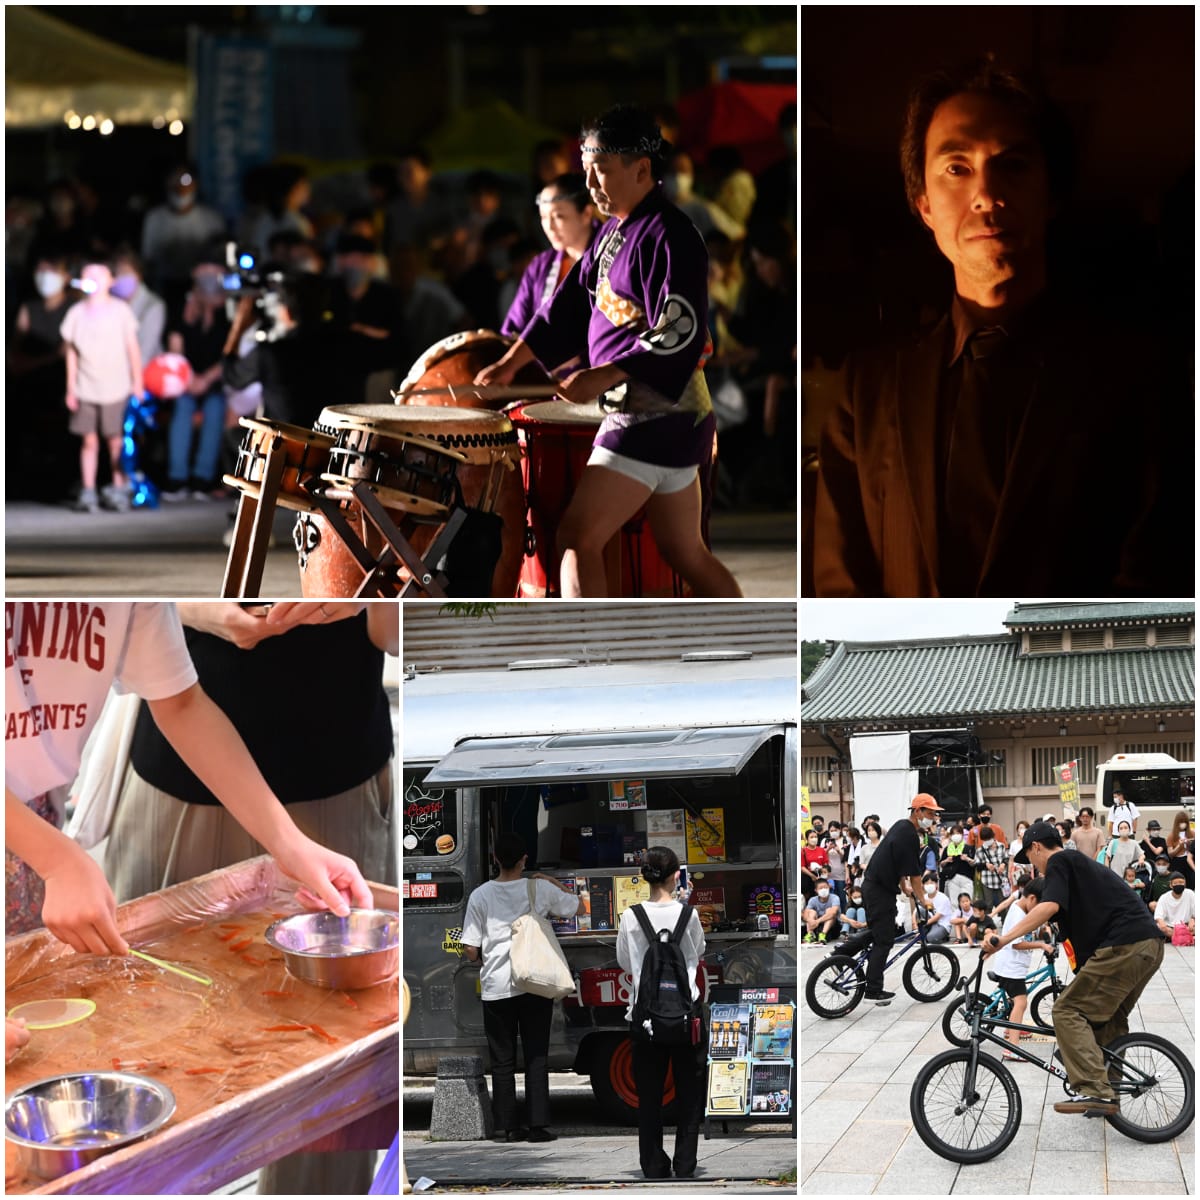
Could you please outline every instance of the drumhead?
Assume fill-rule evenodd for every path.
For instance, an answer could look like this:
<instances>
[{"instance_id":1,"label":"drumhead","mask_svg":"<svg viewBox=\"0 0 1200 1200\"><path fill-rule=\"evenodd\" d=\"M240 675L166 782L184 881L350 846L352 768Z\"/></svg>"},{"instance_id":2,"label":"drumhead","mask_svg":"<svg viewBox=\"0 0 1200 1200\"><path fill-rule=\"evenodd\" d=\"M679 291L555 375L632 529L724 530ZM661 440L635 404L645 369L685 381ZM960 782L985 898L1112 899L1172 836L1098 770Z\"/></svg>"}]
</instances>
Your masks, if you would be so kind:
<instances>
[{"instance_id":1,"label":"drumhead","mask_svg":"<svg viewBox=\"0 0 1200 1200\"><path fill-rule=\"evenodd\" d=\"M562 400L549 400L522 404L508 412L516 426L539 423L598 427L607 415L596 402L584 405L575 404Z\"/></svg>"},{"instance_id":2,"label":"drumhead","mask_svg":"<svg viewBox=\"0 0 1200 1200\"><path fill-rule=\"evenodd\" d=\"M494 341L500 344L502 353L511 343L512 339L504 337L497 332L484 329L471 331L462 331L449 335L426 350L414 363L398 389L401 392L414 386L430 368L453 353L480 341Z\"/></svg>"},{"instance_id":3,"label":"drumhead","mask_svg":"<svg viewBox=\"0 0 1200 1200\"><path fill-rule=\"evenodd\" d=\"M328 406L320 415L316 428L335 432L350 428L376 428L382 431L408 431L430 437L446 432L461 432L465 426L472 433L503 432L512 426L506 414L486 410L437 406L428 407L386 404Z\"/></svg>"}]
</instances>

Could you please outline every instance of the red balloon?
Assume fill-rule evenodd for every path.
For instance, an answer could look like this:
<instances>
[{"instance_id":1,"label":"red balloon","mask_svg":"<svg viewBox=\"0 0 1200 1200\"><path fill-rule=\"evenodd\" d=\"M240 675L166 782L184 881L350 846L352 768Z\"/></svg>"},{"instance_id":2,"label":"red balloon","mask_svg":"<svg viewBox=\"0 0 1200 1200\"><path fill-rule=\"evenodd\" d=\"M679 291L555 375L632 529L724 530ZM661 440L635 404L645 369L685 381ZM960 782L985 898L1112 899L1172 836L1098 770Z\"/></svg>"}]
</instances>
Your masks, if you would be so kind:
<instances>
[{"instance_id":1,"label":"red balloon","mask_svg":"<svg viewBox=\"0 0 1200 1200\"><path fill-rule=\"evenodd\" d=\"M144 369L143 382L145 390L158 399L173 399L186 392L190 386L193 378L193 370L187 359L183 355L172 353L163 353L151 359Z\"/></svg>"}]
</instances>

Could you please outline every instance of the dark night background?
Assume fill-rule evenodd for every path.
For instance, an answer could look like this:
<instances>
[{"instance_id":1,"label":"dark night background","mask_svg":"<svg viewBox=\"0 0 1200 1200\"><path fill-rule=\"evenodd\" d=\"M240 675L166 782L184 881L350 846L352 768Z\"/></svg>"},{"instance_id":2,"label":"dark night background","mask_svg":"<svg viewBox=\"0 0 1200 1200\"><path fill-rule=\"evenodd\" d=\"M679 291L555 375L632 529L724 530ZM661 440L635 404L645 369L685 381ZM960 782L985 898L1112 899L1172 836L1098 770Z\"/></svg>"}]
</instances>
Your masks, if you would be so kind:
<instances>
[{"instance_id":1,"label":"dark night background","mask_svg":"<svg viewBox=\"0 0 1200 1200\"><path fill-rule=\"evenodd\" d=\"M827 367L840 363L848 350L881 334L909 329L930 306L947 306L953 277L929 236L907 208L899 166L898 146L908 88L923 72L993 51L1001 62L1035 71L1067 115L1078 140L1078 173L1074 194L1055 220L1051 265L1058 278L1108 308L1182 339L1181 352L1191 353L1193 324L1194 10L1190 7L804 7L801 16L801 189L802 353L808 367L819 355Z\"/></svg>"}]
</instances>

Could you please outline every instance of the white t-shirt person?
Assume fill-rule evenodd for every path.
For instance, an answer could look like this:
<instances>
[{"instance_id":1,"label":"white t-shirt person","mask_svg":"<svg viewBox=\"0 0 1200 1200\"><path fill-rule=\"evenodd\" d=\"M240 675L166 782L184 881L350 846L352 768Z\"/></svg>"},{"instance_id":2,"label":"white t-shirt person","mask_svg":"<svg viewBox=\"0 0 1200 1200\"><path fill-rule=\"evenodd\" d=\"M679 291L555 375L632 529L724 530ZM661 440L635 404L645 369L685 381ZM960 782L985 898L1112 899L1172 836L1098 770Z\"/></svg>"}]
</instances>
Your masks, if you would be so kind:
<instances>
[{"instance_id":1,"label":"white t-shirt person","mask_svg":"<svg viewBox=\"0 0 1200 1200\"><path fill-rule=\"evenodd\" d=\"M1196 914L1195 893L1190 889L1185 889L1178 898L1170 891L1163 894L1158 900L1153 915L1155 919L1168 925L1185 924L1194 919Z\"/></svg>"},{"instance_id":2,"label":"white t-shirt person","mask_svg":"<svg viewBox=\"0 0 1200 1200\"><path fill-rule=\"evenodd\" d=\"M1003 978L1023 980L1028 975L1032 963L1030 950L1021 950L1023 942L1019 940L1008 944L994 954L990 966L990 971ZM1028 915L1019 903L1014 902L1006 911L1001 935L1006 934Z\"/></svg>"},{"instance_id":3,"label":"white t-shirt person","mask_svg":"<svg viewBox=\"0 0 1200 1200\"><path fill-rule=\"evenodd\" d=\"M1132 832L1136 832L1136 823L1140 815L1140 811L1134 803L1123 800L1119 803L1115 803L1109 815L1109 827L1115 836L1120 821L1128 821Z\"/></svg>"},{"instance_id":4,"label":"white t-shirt person","mask_svg":"<svg viewBox=\"0 0 1200 1200\"><path fill-rule=\"evenodd\" d=\"M173 697L198 682L174 604L164 603L9 602L5 606L6 675L5 730L5 786L25 803L74 780L88 735L98 719L111 686L120 693L134 693L149 701Z\"/></svg>"},{"instance_id":5,"label":"white t-shirt person","mask_svg":"<svg viewBox=\"0 0 1200 1200\"><path fill-rule=\"evenodd\" d=\"M461 939L464 945L480 947L481 959L480 978L482 1000L492 1001L525 994L512 983L510 957L513 921L530 911L528 896L528 880L524 878L507 882L496 880L483 883L469 897ZM579 898L542 879L537 879L535 895L537 912L543 916L569 917L579 912Z\"/></svg>"},{"instance_id":6,"label":"white t-shirt person","mask_svg":"<svg viewBox=\"0 0 1200 1200\"><path fill-rule=\"evenodd\" d=\"M619 924L616 951L618 962L632 977L626 1020L631 1020L644 957L649 946L631 906L622 913ZM691 997L694 1003L700 996L696 977L699 964L705 949L705 938L697 912L686 926L681 945L691 986ZM641 902L651 925L657 931L664 930L673 931L684 905L677 900Z\"/></svg>"}]
</instances>

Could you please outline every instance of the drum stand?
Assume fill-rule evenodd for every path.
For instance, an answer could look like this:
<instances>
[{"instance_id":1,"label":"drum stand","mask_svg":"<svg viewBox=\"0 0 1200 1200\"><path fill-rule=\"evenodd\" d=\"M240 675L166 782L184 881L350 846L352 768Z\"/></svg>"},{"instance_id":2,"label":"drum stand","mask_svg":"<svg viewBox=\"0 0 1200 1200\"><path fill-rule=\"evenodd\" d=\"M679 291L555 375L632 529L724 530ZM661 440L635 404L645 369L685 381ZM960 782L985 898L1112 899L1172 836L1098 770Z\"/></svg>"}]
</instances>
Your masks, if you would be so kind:
<instances>
[{"instance_id":1,"label":"drum stand","mask_svg":"<svg viewBox=\"0 0 1200 1200\"><path fill-rule=\"evenodd\" d=\"M263 479L256 496L243 491L239 501L231 545L221 592L222 597L255 597L259 595L283 470L287 464L283 438L274 437L268 449Z\"/></svg>"},{"instance_id":2,"label":"drum stand","mask_svg":"<svg viewBox=\"0 0 1200 1200\"><path fill-rule=\"evenodd\" d=\"M387 544L377 558L373 555L344 517L340 504L323 496L320 482L311 481L303 485L325 518L364 572L364 578L356 592L356 596L406 597L417 592L433 598L446 599L446 576L431 565L442 560L466 519L466 509L456 505L423 559L396 525L365 480L355 483L352 492L361 510L365 524L369 520ZM401 565L408 570L411 578L400 588L398 570Z\"/></svg>"}]
</instances>

